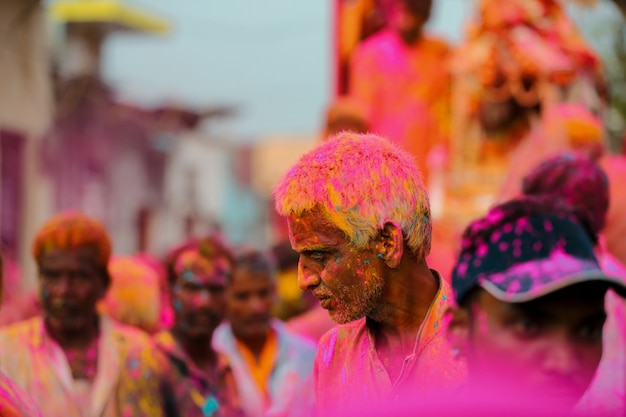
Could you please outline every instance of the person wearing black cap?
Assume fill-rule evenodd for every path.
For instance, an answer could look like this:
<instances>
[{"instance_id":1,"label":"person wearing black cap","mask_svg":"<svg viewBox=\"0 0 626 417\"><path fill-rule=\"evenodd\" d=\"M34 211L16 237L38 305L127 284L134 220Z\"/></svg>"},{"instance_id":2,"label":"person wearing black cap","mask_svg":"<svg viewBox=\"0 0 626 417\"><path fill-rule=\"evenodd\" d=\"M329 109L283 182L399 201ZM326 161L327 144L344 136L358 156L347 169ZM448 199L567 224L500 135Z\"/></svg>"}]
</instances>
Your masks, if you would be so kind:
<instances>
[{"instance_id":1,"label":"person wearing black cap","mask_svg":"<svg viewBox=\"0 0 626 417\"><path fill-rule=\"evenodd\" d=\"M464 231L461 251L453 271L452 280L456 304L449 312L448 334L456 354L466 358L469 376L464 392L476 403L493 403L495 407L524 407L537 410L572 410L591 382L602 356L602 328L606 318L604 299L608 289L613 288L622 295L626 292L623 282L603 272L594 253L595 235L586 212L568 206L560 200L544 197L525 197L494 207L485 217L474 222Z\"/></svg>"}]
</instances>

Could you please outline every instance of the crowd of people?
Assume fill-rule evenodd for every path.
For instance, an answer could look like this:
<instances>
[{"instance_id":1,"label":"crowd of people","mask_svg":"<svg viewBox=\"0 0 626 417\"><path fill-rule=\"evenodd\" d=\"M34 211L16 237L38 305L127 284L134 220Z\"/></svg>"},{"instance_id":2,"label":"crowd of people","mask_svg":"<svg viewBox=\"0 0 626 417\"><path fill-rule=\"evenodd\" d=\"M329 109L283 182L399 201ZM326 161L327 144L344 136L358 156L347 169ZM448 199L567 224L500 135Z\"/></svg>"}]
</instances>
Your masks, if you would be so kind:
<instances>
[{"instance_id":1,"label":"crowd of people","mask_svg":"<svg viewBox=\"0 0 626 417\"><path fill-rule=\"evenodd\" d=\"M0 416L99 417L313 417L389 415L466 416L613 416L626 414L626 257L618 249L623 246L613 203L625 192L607 172L596 147L557 146L535 158L525 158L506 182L508 195L466 226L453 251L440 251L428 188L428 152L440 145L447 148L450 134L450 81L442 66L450 52L449 46L421 34L430 13L431 1L388 0L388 27L359 46L354 54L350 95L337 101L329 111L324 140L298 159L274 187L275 208L288 225L288 240L270 249L233 245L218 233L192 238L171 249L163 260L144 255L116 256L105 226L87 214L69 211L53 216L39 229L31 247L38 274L36 292L20 303L3 306L12 310L0 325ZM550 141L549 133L573 135L562 122L557 130L543 129L543 140ZM283 289L283 282L296 283L306 295ZM498 112L497 106L481 109L487 121ZM599 129L573 132L587 138ZM547 112L533 105L533 113Z\"/></svg>"}]
</instances>

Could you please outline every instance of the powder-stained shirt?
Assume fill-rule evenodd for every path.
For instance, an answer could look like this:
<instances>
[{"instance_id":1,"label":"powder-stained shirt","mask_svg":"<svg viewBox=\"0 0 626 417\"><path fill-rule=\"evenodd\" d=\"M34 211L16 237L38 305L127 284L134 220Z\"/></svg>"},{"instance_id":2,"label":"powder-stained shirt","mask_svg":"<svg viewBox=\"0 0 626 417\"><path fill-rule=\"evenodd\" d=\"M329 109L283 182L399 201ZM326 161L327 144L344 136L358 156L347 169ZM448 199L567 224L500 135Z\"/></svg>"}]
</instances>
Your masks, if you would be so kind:
<instances>
[{"instance_id":1,"label":"powder-stained shirt","mask_svg":"<svg viewBox=\"0 0 626 417\"><path fill-rule=\"evenodd\" d=\"M344 325L337 326L321 338L314 366L314 381L318 413L321 417L339 415L345 411L377 406L382 402L406 401L420 396L439 395L449 390L455 389L466 381L467 370L464 362L454 357L445 334L444 315L447 307L453 299L451 287L441 279L439 274L433 271L439 281L440 287L421 326L413 351L407 353L400 375L396 381L391 380L375 348L374 336L368 327L368 319L364 318Z\"/></svg>"},{"instance_id":2,"label":"powder-stained shirt","mask_svg":"<svg viewBox=\"0 0 626 417\"><path fill-rule=\"evenodd\" d=\"M32 400L23 390L18 387L9 379L4 374L0 373L0 416L7 417L39 417L42 416Z\"/></svg>"},{"instance_id":3,"label":"powder-stained shirt","mask_svg":"<svg viewBox=\"0 0 626 417\"><path fill-rule=\"evenodd\" d=\"M271 326L277 337L277 349L270 374L266 382L265 395L259 388L250 370L246 361L238 348L238 344L229 323L222 323L214 333L213 342L214 348L227 356L232 368L240 397L241 405L248 417L312 417L314 413L314 398L312 386L312 369L316 349L314 344L309 341L289 332L284 324L278 320L272 320Z\"/></svg>"},{"instance_id":4,"label":"powder-stained shirt","mask_svg":"<svg viewBox=\"0 0 626 417\"><path fill-rule=\"evenodd\" d=\"M0 330L0 369L31 397L38 408L48 417L163 417L163 405L161 401L161 385L164 359L156 350L147 335L135 329L116 323L105 317L100 317L100 334L98 346L97 372L88 401L89 414L84 416L81 404L84 398L77 398L70 366L62 349L47 333L41 316Z\"/></svg>"},{"instance_id":5,"label":"powder-stained shirt","mask_svg":"<svg viewBox=\"0 0 626 417\"><path fill-rule=\"evenodd\" d=\"M154 339L157 346L169 359L171 366L171 370L167 386L168 402L168 416L173 417L240 417L244 414L239 407L238 395L230 365L226 357L218 354L214 372L210 373L199 369L191 360L168 330L155 335Z\"/></svg>"}]
</instances>

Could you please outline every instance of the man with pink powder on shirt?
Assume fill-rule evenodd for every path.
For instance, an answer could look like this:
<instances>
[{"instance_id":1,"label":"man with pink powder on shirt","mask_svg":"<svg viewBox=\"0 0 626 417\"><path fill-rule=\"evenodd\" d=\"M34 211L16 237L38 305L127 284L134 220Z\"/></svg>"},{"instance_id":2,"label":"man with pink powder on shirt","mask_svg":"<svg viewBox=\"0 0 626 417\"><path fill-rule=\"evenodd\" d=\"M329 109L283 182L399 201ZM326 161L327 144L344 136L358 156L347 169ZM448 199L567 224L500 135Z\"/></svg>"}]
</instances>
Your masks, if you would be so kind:
<instances>
[{"instance_id":1,"label":"man with pink powder on shirt","mask_svg":"<svg viewBox=\"0 0 626 417\"><path fill-rule=\"evenodd\" d=\"M343 132L331 138L304 155L280 181L275 191L278 212L288 218L292 246L300 253L298 280L301 288L311 290L338 325L321 338L314 366L315 389L318 413L325 416L362 407L434 394L454 388L465 380L466 372L465 364L454 357L444 334L443 315L452 297L450 288L436 271L429 269L425 259L430 249L431 233L430 206L420 172L410 155L381 137Z\"/></svg>"}]
</instances>

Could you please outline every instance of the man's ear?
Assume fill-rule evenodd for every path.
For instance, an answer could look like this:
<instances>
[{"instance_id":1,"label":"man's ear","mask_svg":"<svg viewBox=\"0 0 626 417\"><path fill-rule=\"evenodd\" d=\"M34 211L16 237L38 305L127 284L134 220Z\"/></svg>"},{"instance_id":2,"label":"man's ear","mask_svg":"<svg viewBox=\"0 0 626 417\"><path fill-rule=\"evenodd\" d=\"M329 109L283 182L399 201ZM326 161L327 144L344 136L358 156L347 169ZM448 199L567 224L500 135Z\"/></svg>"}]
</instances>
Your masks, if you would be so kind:
<instances>
[{"instance_id":1,"label":"man's ear","mask_svg":"<svg viewBox=\"0 0 626 417\"><path fill-rule=\"evenodd\" d=\"M449 307L444 315L447 325L446 329L447 333L447 338L455 356L462 356L467 353L469 343L471 319L469 312L463 308L457 307Z\"/></svg>"},{"instance_id":2,"label":"man's ear","mask_svg":"<svg viewBox=\"0 0 626 417\"><path fill-rule=\"evenodd\" d=\"M386 221L380 234L379 251L379 255L390 268L397 268L401 261L404 253L404 238L402 230L396 222L390 221Z\"/></svg>"}]
</instances>

